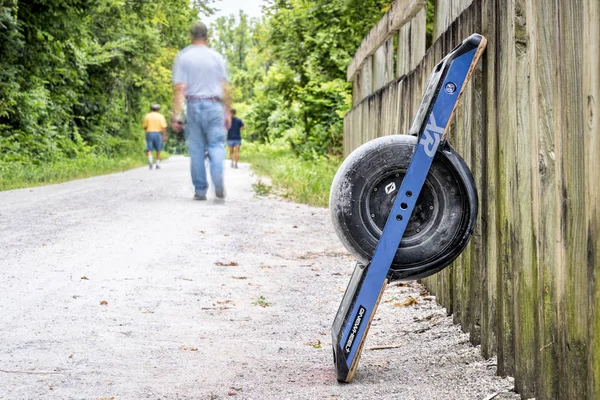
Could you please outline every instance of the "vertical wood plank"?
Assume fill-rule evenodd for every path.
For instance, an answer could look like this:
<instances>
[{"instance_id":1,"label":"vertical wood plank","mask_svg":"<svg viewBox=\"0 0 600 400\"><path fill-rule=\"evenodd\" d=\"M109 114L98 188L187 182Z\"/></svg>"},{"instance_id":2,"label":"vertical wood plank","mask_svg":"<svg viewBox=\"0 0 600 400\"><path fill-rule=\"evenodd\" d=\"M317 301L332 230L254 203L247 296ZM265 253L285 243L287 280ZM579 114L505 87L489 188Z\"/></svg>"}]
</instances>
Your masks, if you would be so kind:
<instances>
[{"instance_id":1,"label":"vertical wood plank","mask_svg":"<svg viewBox=\"0 0 600 400\"><path fill-rule=\"evenodd\" d=\"M361 73L359 73L354 77L353 84L353 92L352 94L353 106L357 105L363 98L362 94L361 85L362 82L361 77Z\"/></svg>"},{"instance_id":2,"label":"vertical wood plank","mask_svg":"<svg viewBox=\"0 0 600 400\"><path fill-rule=\"evenodd\" d=\"M470 324L468 328L471 342L475 345L481 345L482 307L482 301L475 301L475 299L482 299L485 281L484 268L483 236L482 232L482 216L483 212L481 199L482 195L480 191L483 186L484 163L483 152L483 147L485 143L484 120L484 105L482 71L483 62L480 62L472 77L471 88L472 103L469 111L471 115L471 123L468 128L472 143L470 149L465 150L470 152L471 161L470 165L479 194L479 212L477 218L477 226L471 239L470 282L470 297L468 305L468 312L470 316ZM471 32L481 32L482 7L481 0L476 0L469 17L471 24L469 28Z\"/></svg>"},{"instance_id":3,"label":"vertical wood plank","mask_svg":"<svg viewBox=\"0 0 600 400\"><path fill-rule=\"evenodd\" d=\"M361 93L362 99L364 99L374 92L372 86L373 82L372 71L373 57L369 57L361 69L360 77L361 81Z\"/></svg>"},{"instance_id":4,"label":"vertical wood plank","mask_svg":"<svg viewBox=\"0 0 600 400\"><path fill-rule=\"evenodd\" d=\"M426 8L421 9L410 22L411 33L410 36L410 51L408 63L408 70L414 70L422 60L425 54L426 48Z\"/></svg>"},{"instance_id":5,"label":"vertical wood plank","mask_svg":"<svg viewBox=\"0 0 600 400\"><path fill-rule=\"evenodd\" d=\"M515 182L512 178L515 174L514 154L516 145L514 132L517 132L516 109L516 88L514 74L516 67L516 61L514 33L514 0L507 0L502 4L498 3L496 8L498 28L498 40L496 49L498 84L498 94L497 111L499 115L498 131L500 132L499 141L499 204L498 208L499 216L498 222L500 229L500 254L501 266L498 285L499 290L498 319L499 334L498 339L498 372L502 375L514 375L515 356L514 351L514 272L515 266L512 261L513 237L513 222L515 218L513 206L515 189Z\"/></svg>"},{"instance_id":6,"label":"vertical wood plank","mask_svg":"<svg viewBox=\"0 0 600 400\"><path fill-rule=\"evenodd\" d=\"M436 41L444 32L450 23L449 16L451 4L450 0L435 0L434 3L434 19L433 40Z\"/></svg>"},{"instance_id":7,"label":"vertical wood plank","mask_svg":"<svg viewBox=\"0 0 600 400\"><path fill-rule=\"evenodd\" d=\"M398 33L398 46L397 50L396 71L396 76L400 77L407 74L410 70L410 58L411 28L411 24L409 23L402 27Z\"/></svg>"},{"instance_id":8,"label":"vertical wood plank","mask_svg":"<svg viewBox=\"0 0 600 400\"><path fill-rule=\"evenodd\" d=\"M597 186L600 181L600 35L600 3L596 0L585 0L583 6L583 54L585 55L583 65L583 79L585 83L583 97L584 105L583 114L585 141L585 148L586 204L587 230L586 244L588 284L588 335L589 339L588 364L588 377L587 398L592 399L600 398L600 239L600 191Z\"/></svg>"},{"instance_id":9,"label":"vertical wood plank","mask_svg":"<svg viewBox=\"0 0 600 400\"><path fill-rule=\"evenodd\" d=\"M534 171L532 178L532 191L534 235L536 246L537 292L539 301L537 317L538 335L538 375L536 379L537 390L536 396L541 399L558 399L559 367L558 310L556 291L558 254L557 249L557 237L558 209L556 201L558 194L556 183L555 126L554 110L558 108L554 94L555 90L556 60L557 30L548 21L554 19L557 12L553 2L542 4L535 0L528 0L527 25L531 39L530 86L531 99L530 116L531 149L532 155L531 164Z\"/></svg>"},{"instance_id":10,"label":"vertical wood plank","mask_svg":"<svg viewBox=\"0 0 600 400\"><path fill-rule=\"evenodd\" d=\"M392 37L386 41L383 47L384 48L385 56L384 84L387 84L394 80L395 76L394 55L394 38Z\"/></svg>"},{"instance_id":11,"label":"vertical wood plank","mask_svg":"<svg viewBox=\"0 0 600 400\"><path fill-rule=\"evenodd\" d=\"M372 75L372 93L382 88L385 83L386 56L386 46L384 45L378 49L372 57L373 64Z\"/></svg>"},{"instance_id":12,"label":"vertical wood plank","mask_svg":"<svg viewBox=\"0 0 600 400\"><path fill-rule=\"evenodd\" d=\"M516 127L513 158L515 163L512 192L512 201L514 219L511 224L511 250L514 278L514 323L516 388L524 397L531 397L535 392L536 361L538 344L535 326L536 322L535 311L538 307L537 296L537 270L534 260L532 209L531 203L532 189L532 174L530 118L530 101L529 70L530 39L527 28L526 0L515 0L514 20L514 28L516 64L515 78L516 86Z\"/></svg>"},{"instance_id":13,"label":"vertical wood plank","mask_svg":"<svg viewBox=\"0 0 600 400\"><path fill-rule=\"evenodd\" d=\"M556 301L556 339L558 348L557 361L557 376L560 383L557 388L557 398L568 399L569 385L568 380L570 376L568 363L564 360L568 360L567 345L568 341L567 336L568 329L567 324L566 285L567 270L566 261L566 252L562 230L565 220L564 210L565 204L564 176L565 172L562 165L562 159L564 155L564 143L562 138L565 118L563 109L568 106L563 96L564 89L560 87L564 82L561 73L563 61L560 57L565 55L561 53L561 38L562 34L560 20L561 11L559 2L555 2L555 22L556 34L553 48L556 59L553 80L559 84L553 84L553 93L556 110L553 129L554 139L554 154L557 160L555 181L556 191L555 205L558 217L554 229L556 233L556 240L555 244L556 254L554 290Z\"/></svg>"},{"instance_id":14,"label":"vertical wood plank","mask_svg":"<svg viewBox=\"0 0 600 400\"><path fill-rule=\"evenodd\" d=\"M500 290L498 286L500 265L499 261L498 220L498 192L499 150L497 126L498 122L496 106L498 94L496 84L497 69L496 65L497 41L496 13L495 0L482 0L482 33L488 40L487 50L482 57L483 69L482 78L486 100L483 119L485 126L484 166L485 172L482 177L482 185L480 189L482 222L481 229L484 235L484 273L486 277L483 297L482 338L482 352L484 357L488 358L497 353L498 334L499 330L497 320L498 294Z\"/></svg>"},{"instance_id":15,"label":"vertical wood plank","mask_svg":"<svg viewBox=\"0 0 600 400\"><path fill-rule=\"evenodd\" d=\"M583 154L585 154L582 118L583 113L582 62L582 42L583 0L573 0L568 2L560 2L559 16L560 42L559 55L560 59L559 70L560 83L559 87L560 95L567 106L561 108L563 123L560 136L564 153L561 159L561 167L564 178L560 187L562 192L561 229L563 247L563 261L566 267L567 355L569 391L568 398L585 398L587 390L587 292L582 289L587 287L587 270L583 267L586 263L585 189L583 176L585 168Z\"/></svg>"}]
</instances>

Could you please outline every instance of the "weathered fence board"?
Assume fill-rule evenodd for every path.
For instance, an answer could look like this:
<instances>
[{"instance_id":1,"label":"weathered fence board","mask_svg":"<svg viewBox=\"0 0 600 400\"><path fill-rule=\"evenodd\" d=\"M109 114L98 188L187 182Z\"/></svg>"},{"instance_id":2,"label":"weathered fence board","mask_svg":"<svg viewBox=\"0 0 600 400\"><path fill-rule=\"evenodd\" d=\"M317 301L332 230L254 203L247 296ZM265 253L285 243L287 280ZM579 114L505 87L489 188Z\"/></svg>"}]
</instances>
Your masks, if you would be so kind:
<instances>
[{"instance_id":1,"label":"weathered fence board","mask_svg":"<svg viewBox=\"0 0 600 400\"><path fill-rule=\"evenodd\" d=\"M563 193L563 203L561 209L561 230L563 250L562 254L566 272L565 302L567 327L566 331L568 378L571 382L568 393L569 398L586 398L587 375L580 376L581 372L587 370L587 293L583 288L587 287L586 255L585 209L584 168L584 153L583 120L581 112L583 108L582 79L582 45L577 43L582 43L583 0L572 0L568 2L560 2L559 35L559 93L564 106L560 108L564 131L560 133L563 154L560 158L563 179L561 189Z\"/></svg>"},{"instance_id":2,"label":"weathered fence board","mask_svg":"<svg viewBox=\"0 0 600 400\"><path fill-rule=\"evenodd\" d=\"M590 338L588 345L588 377L588 398L600 398L600 272L597 267L600 263L600 190L598 186L600 179L600 126L599 122L600 112L600 3L596 0L584 0L583 5L583 48L584 52L583 63L583 80L585 84L583 90L583 110L585 160L586 210L585 214L587 227L586 238L586 269L588 277L587 293L588 299L588 334Z\"/></svg>"},{"instance_id":3,"label":"weathered fence board","mask_svg":"<svg viewBox=\"0 0 600 400\"><path fill-rule=\"evenodd\" d=\"M396 76L399 77L406 74L415 68L425 55L426 47L426 9L424 6L415 16L415 17L404 25L400 30L398 34L397 67Z\"/></svg>"},{"instance_id":4,"label":"weathered fence board","mask_svg":"<svg viewBox=\"0 0 600 400\"><path fill-rule=\"evenodd\" d=\"M500 262L499 255L499 241L498 218L496 205L498 200L499 192L497 175L498 171L498 134L495 103L497 98L496 75L496 45L495 34L497 27L495 6L496 0L482 0L482 33L488 40L487 50L482 59L482 63L487 67L483 69L483 81L482 90L487 97L484 107L485 114L483 121L485 125L484 146L482 165L482 186L478 187L480 203L480 214L482 218L482 224L478 226L484 241L484 257L482 265L483 280L482 317L481 329L482 351L485 358L497 354L498 332L498 296L500 279L498 266Z\"/></svg>"},{"instance_id":5,"label":"weathered fence board","mask_svg":"<svg viewBox=\"0 0 600 400\"><path fill-rule=\"evenodd\" d=\"M433 66L462 39L473 32L479 32L488 38L488 49L463 96L448 138L471 168L479 190L480 213L477 228L468 247L452 266L424 281L428 289L481 348L485 357L498 356L498 374L514 374L516 388L525 398L550 399L600 399L600 188L600 2L595 0L551 1L524 0L441 0L436 2L434 36L438 38L418 63L413 58L424 41L424 8L399 27L396 79L385 73L381 89L368 96L361 86L365 66L353 85L363 92L355 98L355 106L345 118L345 154L366 141L386 134L407 133ZM383 43L385 57L362 57L372 63L384 62L389 71L389 35Z\"/></svg>"}]
</instances>

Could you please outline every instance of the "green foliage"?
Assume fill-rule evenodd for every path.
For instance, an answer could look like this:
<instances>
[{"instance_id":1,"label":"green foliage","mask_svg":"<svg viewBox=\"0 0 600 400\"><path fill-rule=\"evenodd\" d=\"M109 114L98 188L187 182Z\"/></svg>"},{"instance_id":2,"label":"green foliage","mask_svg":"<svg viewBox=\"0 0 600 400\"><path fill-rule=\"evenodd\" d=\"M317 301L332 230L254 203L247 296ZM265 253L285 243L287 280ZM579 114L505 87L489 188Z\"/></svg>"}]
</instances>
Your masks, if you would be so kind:
<instances>
[{"instance_id":1,"label":"green foliage","mask_svg":"<svg viewBox=\"0 0 600 400\"><path fill-rule=\"evenodd\" d=\"M172 94L170 79L172 62L177 51L189 43L188 30L200 13L209 14L212 1L166 0L147 1L127 0L4 0L0 5L0 162L6 165L52 164L74 159L97 160L104 158L125 158L143 148L141 119L151 103L169 104Z\"/></svg>"},{"instance_id":2,"label":"green foliage","mask_svg":"<svg viewBox=\"0 0 600 400\"><path fill-rule=\"evenodd\" d=\"M272 187L261 179L260 178L257 182L252 185L254 191L257 196L264 196L269 195L272 189Z\"/></svg>"},{"instance_id":3,"label":"green foliage","mask_svg":"<svg viewBox=\"0 0 600 400\"><path fill-rule=\"evenodd\" d=\"M141 152L138 157L123 157L117 158L95 155L91 154L81 155L72 160L66 160L54 161L37 165L32 165L31 163L13 162L4 162L0 161L0 191L19 188L64 182L69 180L122 171L147 164L147 160Z\"/></svg>"},{"instance_id":4,"label":"green foliage","mask_svg":"<svg viewBox=\"0 0 600 400\"><path fill-rule=\"evenodd\" d=\"M225 54L233 77L235 107L243 111L238 114L246 121L247 131L250 137L262 143L272 143L282 139L287 142L294 153L307 160L326 155L340 156L342 152L343 116L351 107L351 85L346 82L346 69L364 36L379 19L391 4L392 0L333 0L326 2L311 0L271 0L267 2L265 17L261 22L251 21L242 13L238 17L232 16L218 20L214 32L216 49Z\"/></svg>"},{"instance_id":5,"label":"green foliage","mask_svg":"<svg viewBox=\"0 0 600 400\"><path fill-rule=\"evenodd\" d=\"M435 10L435 0L427 0L426 9L426 48L428 48L432 45L433 41L434 30Z\"/></svg>"},{"instance_id":6,"label":"green foliage","mask_svg":"<svg viewBox=\"0 0 600 400\"><path fill-rule=\"evenodd\" d=\"M268 307L272 305L272 303L268 302L267 302L265 297L261 295L257 300L251 303L254 306L259 306L264 308Z\"/></svg>"},{"instance_id":7,"label":"green foliage","mask_svg":"<svg viewBox=\"0 0 600 400\"><path fill-rule=\"evenodd\" d=\"M250 143L244 144L241 154L242 161L250 162L256 174L269 176L278 193L294 201L324 207L328 205L330 187L336 172L341 162L339 158L335 157L318 156L311 160L300 159L293 154L289 146L280 142L275 144L268 144Z\"/></svg>"}]
</instances>

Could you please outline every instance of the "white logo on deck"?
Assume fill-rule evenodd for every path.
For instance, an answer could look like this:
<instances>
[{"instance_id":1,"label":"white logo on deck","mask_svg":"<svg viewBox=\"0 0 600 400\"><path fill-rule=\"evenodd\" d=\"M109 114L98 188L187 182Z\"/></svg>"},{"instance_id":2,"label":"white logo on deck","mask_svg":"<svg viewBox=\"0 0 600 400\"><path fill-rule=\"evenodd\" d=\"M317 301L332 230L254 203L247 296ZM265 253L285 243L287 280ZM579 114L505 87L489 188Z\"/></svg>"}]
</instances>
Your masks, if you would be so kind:
<instances>
[{"instance_id":1,"label":"white logo on deck","mask_svg":"<svg viewBox=\"0 0 600 400\"><path fill-rule=\"evenodd\" d=\"M444 132L445 128L437 126L433 113L431 113L429 123L428 123L420 141L420 143L423 147L425 152L429 157L433 157L441 140L442 135Z\"/></svg>"}]
</instances>

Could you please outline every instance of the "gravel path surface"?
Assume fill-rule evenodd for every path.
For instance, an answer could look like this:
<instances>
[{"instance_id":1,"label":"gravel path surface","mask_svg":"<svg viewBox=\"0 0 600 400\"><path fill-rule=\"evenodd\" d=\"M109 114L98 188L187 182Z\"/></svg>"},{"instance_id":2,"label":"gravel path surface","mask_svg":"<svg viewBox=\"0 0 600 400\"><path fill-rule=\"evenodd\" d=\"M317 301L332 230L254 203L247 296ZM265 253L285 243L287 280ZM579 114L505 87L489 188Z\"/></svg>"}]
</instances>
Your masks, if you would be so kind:
<instances>
[{"instance_id":1,"label":"gravel path surface","mask_svg":"<svg viewBox=\"0 0 600 400\"><path fill-rule=\"evenodd\" d=\"M327 211L271 198L256 198L252 192L252 176L246 164L238 170L227 169L228 198L225 204L192 201L187 159L174 157L160 171L142 169L51 186L0 193L0 399L409 399L517 399L510 380L495 377L495 360L483 360L476 349L430 297L421 295L422 287L414 283L389 287L372 326L354 384L339 384L335 381L331 350L330 327L354 264L333 233ZM401 306L411 295L418 304ZM368 350L374 346L395 346L384 350Z\"/></svg>"}]
</instances>

